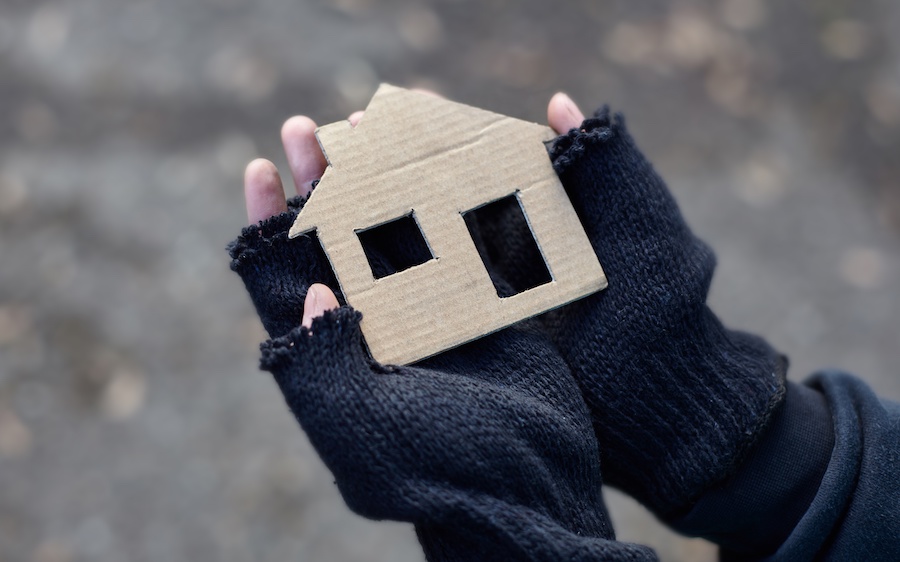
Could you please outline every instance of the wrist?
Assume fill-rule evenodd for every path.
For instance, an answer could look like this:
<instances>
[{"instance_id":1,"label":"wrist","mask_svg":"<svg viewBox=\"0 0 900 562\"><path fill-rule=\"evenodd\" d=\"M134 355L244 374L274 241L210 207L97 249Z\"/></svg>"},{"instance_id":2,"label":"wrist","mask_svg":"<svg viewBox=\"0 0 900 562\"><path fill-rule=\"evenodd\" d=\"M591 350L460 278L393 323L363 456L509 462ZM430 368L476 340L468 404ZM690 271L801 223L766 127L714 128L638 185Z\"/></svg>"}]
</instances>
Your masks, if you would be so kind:
<instances>
[{"instance_id":1,"label":"wrist","mask_svg":"<svg viewBox=\"0 0 900 562\"><path fill-rule=\"evenodd\" d=\"M728 478L736 469L767 426L784 397L786 360L763 340L751 335L726 329L705 305L682 319L663 337L648 341L631 340L623 361L619 355L617 370L610 371L620 380L616 390L620 396L610 396L609 389L597 389L592 408L607 481L629 493L662 517L673 517L687 510L710 487Z\"/></svg>"},{"instance_id":2,"label":"wrist","mask_svg":"<svg viewBox=\"0 0 900 562\"><path fill-rule=\"evenodd\" d=\"M674 528L687 535L707 538L729 552L743 556L760 557L770 555L785 541L812 503L830 461L835 440L830 410L824 396L815 389L788 382L784 404L774 416L772 422L735 474L719 485L707 490L686 515L668 523Z\"/></svg>"}]
</instances>

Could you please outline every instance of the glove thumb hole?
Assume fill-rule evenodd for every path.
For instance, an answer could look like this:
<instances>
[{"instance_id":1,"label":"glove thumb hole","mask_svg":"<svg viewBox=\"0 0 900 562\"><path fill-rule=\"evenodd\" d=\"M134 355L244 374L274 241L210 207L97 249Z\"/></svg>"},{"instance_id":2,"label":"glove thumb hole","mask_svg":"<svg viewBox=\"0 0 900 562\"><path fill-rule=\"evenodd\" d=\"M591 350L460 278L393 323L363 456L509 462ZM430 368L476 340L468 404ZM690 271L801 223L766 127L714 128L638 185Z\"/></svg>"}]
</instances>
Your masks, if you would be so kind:
<instances>
[{"instance_id":1,"label":"glove thumb hole","mask_svg":"<svg viewBox=\"0 0 900 562\"><path fill-rule=\"evenodd\" d=\"M313 320L323 316L325 312L331 310L339 308L339 303L333 291L325 285L319 283L315 283L309 287L304 302L302 318L302 326L308 329L311 328Z\"/></svg>"},{"instance_id":2,"label":"glove thumb hole","mask_svg":"<svg viewBox=\"0 0 900 562\"><path fill-rule=\"evenodd\" d=\"M294 329L284 336L270 340L262 345L261 368L272 373L289 403L317 401L310 396L317 395L319 400L327 396L352 395L361 391L374 382L371 362L365 349L359 325L361 314L350 307L345 306L324 311L320 316L310 317L310 327L302 326Z\"/></svg>"}]
</instances>

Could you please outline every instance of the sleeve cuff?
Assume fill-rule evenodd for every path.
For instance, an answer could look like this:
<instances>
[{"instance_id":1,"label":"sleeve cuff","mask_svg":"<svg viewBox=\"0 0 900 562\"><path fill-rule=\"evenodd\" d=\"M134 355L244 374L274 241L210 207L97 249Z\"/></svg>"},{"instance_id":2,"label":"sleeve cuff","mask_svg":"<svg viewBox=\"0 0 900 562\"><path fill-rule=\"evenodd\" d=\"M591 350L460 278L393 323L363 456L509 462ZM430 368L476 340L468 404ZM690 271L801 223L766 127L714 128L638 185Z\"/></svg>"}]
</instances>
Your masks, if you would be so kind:
<instances>
[{"instance_id":1,"label":"sleeve cuff","mask_svg":"<svg viewBox=\"0 0 900 562\"><path fill-rule=\"evenodd\" d=\"M737 472L722 484L706 492L686 515L670 523L677 531L688 535L704 537L720 545L725 551L742 556L759 557L774 553L787 538L808 509L816 494L829 463L834 445L834 432L831 413L824 396L815 389L789 382L785 400L770 426Z\"/></svg>"}]
</instances>

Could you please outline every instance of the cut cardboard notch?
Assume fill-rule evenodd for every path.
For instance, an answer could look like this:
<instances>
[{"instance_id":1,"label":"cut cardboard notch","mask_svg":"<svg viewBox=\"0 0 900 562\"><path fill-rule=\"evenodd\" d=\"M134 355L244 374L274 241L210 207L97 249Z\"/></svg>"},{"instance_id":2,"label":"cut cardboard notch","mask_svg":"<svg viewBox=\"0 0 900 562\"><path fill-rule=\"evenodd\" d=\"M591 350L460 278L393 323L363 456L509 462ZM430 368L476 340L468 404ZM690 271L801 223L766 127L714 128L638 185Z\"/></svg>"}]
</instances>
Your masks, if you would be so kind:
<instances>
[{"instance_id":1,"label":"cut cardboard notch","mask_svg":"<svg viewBox=\"0 0 900 562\"><path fill-rule=\"evenodd\" d=\"M587 237L548 158L544 143L556 135L550 128L384 84L373 97L356 129L344 121L320 127L316 133L329 165L291 229L290 238L315 230L348 303L363 314L361 328L373 357L382 364L408 364L465 343L606 288L606 278ZM517 288L510 297L490 276L469 230L480 209L501 204L518 205L533 237L530 253L541 255L548 275L533 286ZM392 269L385 269L378 260L385 247L403 247Z\"/></svg>"}]
</instances>

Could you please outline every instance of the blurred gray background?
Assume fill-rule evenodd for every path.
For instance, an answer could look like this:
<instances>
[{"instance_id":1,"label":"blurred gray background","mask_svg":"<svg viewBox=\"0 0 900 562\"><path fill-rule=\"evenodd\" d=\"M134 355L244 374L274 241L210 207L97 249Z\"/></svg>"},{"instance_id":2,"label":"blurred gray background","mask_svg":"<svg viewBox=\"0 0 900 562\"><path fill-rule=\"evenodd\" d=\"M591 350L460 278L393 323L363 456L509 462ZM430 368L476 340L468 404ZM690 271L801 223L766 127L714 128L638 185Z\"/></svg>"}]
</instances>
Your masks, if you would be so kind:
<instances>
[{"instance_id":1,"label":"blurred gray background","mask_svg":"<svg viewBox=\"0 0 900 562\"><path fill-rule=\"evenodd\" d=\"M565 89L588 110L607 101L627 115L634 136L670 183L694 229L717 249L721 261L711 300L727 324L761 333L790 356L796 381L823 365L856 371L885 396L900 400L900 33L900 3L891 0L574 1L436 0L429 2L357 0L89 0L67 1L3 0L0 4L0 562L293 560L412 561L423 559L409 526L365 521L349 513L268 376L257 371L257 345L265 336L238 278L229 271L224 246L243 227L242 170L258 154L285 168L278 127L290 114L305 113L326 124L362 107L380 81L437 89L450 98L541 123L550 94ZM634 503L611 490L608 494L620 538L652 544L666 561L714 560L716 550L702 541L680 539L662 529Z\"/></svg>"}]
</instances>

